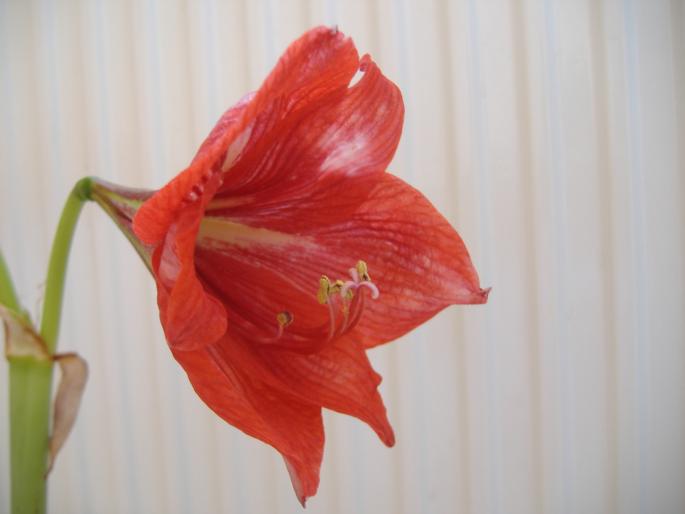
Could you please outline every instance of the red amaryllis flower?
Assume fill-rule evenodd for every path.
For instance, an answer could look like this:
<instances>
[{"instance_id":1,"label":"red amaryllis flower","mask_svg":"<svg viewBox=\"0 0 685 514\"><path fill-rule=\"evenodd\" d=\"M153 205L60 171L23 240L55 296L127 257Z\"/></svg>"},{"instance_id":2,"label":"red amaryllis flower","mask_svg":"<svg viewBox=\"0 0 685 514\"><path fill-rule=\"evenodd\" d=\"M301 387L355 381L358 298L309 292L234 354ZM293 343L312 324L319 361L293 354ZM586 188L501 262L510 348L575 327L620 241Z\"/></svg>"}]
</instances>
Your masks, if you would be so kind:
<instances>
[{"instance_id":1,"label":"red amaryllis flower","mask_svg":"<svg viewBox=\"0 0 685 514\"><path fill-rule=\"evenodd\" d=\"M394 444L394 435L377 389L381 379L370 365L364 350L400 337L450 304L484 303L487 298L461 238L422 194L385 171L400 140L404 107L399 89L383 75L368 55L359 59L353 42L335 29L315 28L290 45L260 89L226 112L199 150L189 167L152 196L95 185L94 193L130 234L131 224L142 256L150 251L148 263L157 282L160 317L172 353L185 370L195 390L211 409L233 426L273 446L283 455L300 502L317 491L324 439L321 407L356 416L370 425L386 445ZM352 85L352 78L360 71L362 77Z\"/></svg>"}]
</instances>

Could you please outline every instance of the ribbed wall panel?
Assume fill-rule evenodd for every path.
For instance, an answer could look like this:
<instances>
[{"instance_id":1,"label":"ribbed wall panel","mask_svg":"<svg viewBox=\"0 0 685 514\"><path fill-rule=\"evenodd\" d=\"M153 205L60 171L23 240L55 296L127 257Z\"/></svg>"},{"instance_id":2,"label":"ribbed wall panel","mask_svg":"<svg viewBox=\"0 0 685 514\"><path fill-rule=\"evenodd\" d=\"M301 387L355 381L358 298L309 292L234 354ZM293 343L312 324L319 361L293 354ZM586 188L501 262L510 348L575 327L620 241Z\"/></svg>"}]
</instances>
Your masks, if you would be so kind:
<instances>
[{"instance_id":1,"label":"ribbed wall panel","mask_svg":"<svg viewBox=\"0 0 685 514\"><path fill-rule=\"evenodd\" d=\"M38 313L50 241L63 201L76 179L89 174L132 186L159 187L185 166L222 111L259 84L287 44L312 25L336 24L401 87L407 109L404 136L391 170L423 191L459 230L469 246L484 284L494 286L488 306L451 308L400 341L371 351L398 442L390 451L358 420L326 413L327 440L320 492L307 506L312 513L473 514L676 514L685 511L685 4L682 0L204 1L0 1L0 242L25 305ZM280 456L221 421L200 402L167 349L158 320L153 282L123 237L103 214L90 205L84 212L73 247L60 348L79 352L88 360L91 372L80 416L50 478L49 502L52 513L300 513ZM9 511L8 424L4 413L0 425L0 512ZM7 387L0 387L0 412L8 412ZM0 384L7 384L7 366L1 365Z\"/></svg>"}]
</instances>

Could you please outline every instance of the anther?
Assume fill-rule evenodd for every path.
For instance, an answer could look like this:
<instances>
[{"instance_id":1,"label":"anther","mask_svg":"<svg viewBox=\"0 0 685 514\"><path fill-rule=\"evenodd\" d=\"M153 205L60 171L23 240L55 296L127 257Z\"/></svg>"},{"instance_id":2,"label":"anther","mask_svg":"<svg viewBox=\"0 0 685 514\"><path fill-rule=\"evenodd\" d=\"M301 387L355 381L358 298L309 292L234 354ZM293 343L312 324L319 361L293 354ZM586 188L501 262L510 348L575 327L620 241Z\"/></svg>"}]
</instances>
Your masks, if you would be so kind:
<instances>
[{"instance_id":1,"label":"anther","mask_svg":"<svg viewBox=\"0 0 685 514\"><path fill-rule=\"evenodd\" d=\"M359 260L356 265L355 267L358 274L359 279L362 281L371 281L371 279L368 273L368 269L367 265L364 260Z\"/></svg>"},{"instance_id":2,"label":"anther","mask_svg":"<svg viewBox=\"0 0 685 514\"><path fill-rule=\"evenodd\" d=\"M258 340L263 343L274 343L282 338L284 334L284 329L292 323L294 319L294 317L292 313L288 311L282 311L276 315L276 319L278 327L275 336L262 337L258 337Z\"/></svg>"},{"instance_id":3,"label":"anther","mask_svg":"<svg viewBox=\"0 0 685 514\"><path fill-rule=\"evenodd\" d=\"M331 296L332 296L336 293L340 292L344 285L343 281L338 279L332 283L328 277L324 275L322 275L319 282L319 288L317 292L317 299L321 305L328 303Z\"/></svg>"},{"instance_id":4,"label":"anther","mask_svg":"<svg viewBox=\"0 0 685 514\"><path fill-rule=\"evenodd\" d=\"M349 272L351 279L344 283L341 292L341 296L350 299L355 291L361 287L365 287L370 290L372 299L378 298L380 293L376 285L371 280L368 271L368 267L364 261L359 260L354 268L350 268Z\"/></svg>"},{"instance_id":5,"label":"anther","mask_svg":"<svg viewBox=\"0 0 685 514\"><path fill-rule=\"evenodd\" d=\"M286 327L292 323L294 318L292 314L288 311L284 311L279 313L276 317L279 326L283 328Z\"/></svg>"},{"instance_id":6,"label":"anther","mask_svg":"<svg viewBox=\"0 0 685 514\"><path fill-rule=\"evenodd\" d=\"M320 304L324 304L328 303L328 301L330 294L331 285L330 281L326 275L322 275L319 281L319 288L317 294L317 299Z\"/></svg>"}]
</instances>

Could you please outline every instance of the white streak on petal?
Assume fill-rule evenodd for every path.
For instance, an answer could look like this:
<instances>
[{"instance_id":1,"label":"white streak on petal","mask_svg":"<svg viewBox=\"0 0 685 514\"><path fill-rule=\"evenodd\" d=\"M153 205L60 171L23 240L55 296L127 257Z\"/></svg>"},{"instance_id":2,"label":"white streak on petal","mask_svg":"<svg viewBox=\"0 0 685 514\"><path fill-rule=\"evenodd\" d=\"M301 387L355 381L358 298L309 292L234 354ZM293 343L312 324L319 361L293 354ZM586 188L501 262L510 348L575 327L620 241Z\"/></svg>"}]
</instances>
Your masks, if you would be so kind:
<instances>
[{"instance_id":1,"label":"white streak on petal","mask_svg":"<svg viewBox=\"0 0 685 514\"><path fill-rule=\"evenodd\" d=\"M252 124L244 129L242 133L236 137L227 150L226 157L222 166L222 171L226 171L229 170L239 157L248 142L252 132Z\"/></svg>"},{"instance_id":2,"label":"white streak on petal","mask_svg":"<svg viewBox=\"0 0 685 514\"><path fill-rule=\"evenodd\" d=\"M362 151L367 147L367 140L366 135L358 134L349 140L342 142L329 154L321 165L320 170L323 173L333 171L342 171L352 162L358 161L364 156ZM359 166L355 166L352 170L357 170Z\"/></svg>"},{"instance_id":3,"label":"white streak on petal","mask_svg":"<svg viewBox=\"0 0 685 514\"><path fill-rule=\"evenodd\" d=\"M204 217L201 223L197 241L198 245L210 248L217 248L230 245L246 248L257 245L280 246L287 246L296 245L301 248L312 248L316 245L305 237L238 223L224 218L214 217Z\"/></svg>"}]
</instances>

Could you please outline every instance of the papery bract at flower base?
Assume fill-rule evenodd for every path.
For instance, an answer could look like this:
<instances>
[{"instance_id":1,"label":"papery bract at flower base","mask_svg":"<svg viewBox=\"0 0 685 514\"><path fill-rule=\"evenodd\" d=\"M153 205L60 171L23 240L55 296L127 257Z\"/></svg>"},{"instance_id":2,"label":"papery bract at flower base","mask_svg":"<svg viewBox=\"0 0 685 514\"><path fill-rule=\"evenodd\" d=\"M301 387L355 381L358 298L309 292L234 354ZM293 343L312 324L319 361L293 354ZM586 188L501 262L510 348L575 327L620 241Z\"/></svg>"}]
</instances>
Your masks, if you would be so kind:
<instances>
[{"instance_id":1,"label":"papery bract at flower base","mask_svg":"<svg viewBox=\"0 0 685 514\"><path fill-rule=\"evenodd\" d=\"M228 110L203 144L189 167L138 207L145 195L131 193L129 203L125 189L98 186L99 202L112 214L150 266L157 283L160 316L169 346L202 400L227 422L276 448L284 457L300 502L316 492L323 447L322 407L353 415L369 424L387 446L395 441L378 388L381 378L372 369L364 350L399 337L450 304L484 303L487 299L461 238L420 192L385 171L399 143L403 118L402 94L367 55L360 59L351 40L335 29L319 28L309 31L291 45L259 90ZM349 85L358 71L363 75L354 85Z\"/></svg>"}]
</instances>

